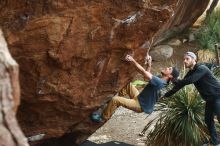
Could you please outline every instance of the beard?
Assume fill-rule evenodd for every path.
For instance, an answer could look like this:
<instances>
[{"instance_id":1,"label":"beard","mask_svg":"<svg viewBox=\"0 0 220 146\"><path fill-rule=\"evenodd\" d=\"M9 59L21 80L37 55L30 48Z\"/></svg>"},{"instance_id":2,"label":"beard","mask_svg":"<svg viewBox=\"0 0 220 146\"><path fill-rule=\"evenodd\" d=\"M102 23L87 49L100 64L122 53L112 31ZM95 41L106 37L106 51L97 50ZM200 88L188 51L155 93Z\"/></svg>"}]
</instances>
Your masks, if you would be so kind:
<instances>
[{"instance_id":1,"label":"beard","mask_svg":"<svg viewBox=\"0 0 220 146\"><path fill-rule=\"evenodd\" d=\"M188 63L190 64L185 64L186 69L187 68L191 68L193 66L193 62Z\"/></svg>"}]
</instances>

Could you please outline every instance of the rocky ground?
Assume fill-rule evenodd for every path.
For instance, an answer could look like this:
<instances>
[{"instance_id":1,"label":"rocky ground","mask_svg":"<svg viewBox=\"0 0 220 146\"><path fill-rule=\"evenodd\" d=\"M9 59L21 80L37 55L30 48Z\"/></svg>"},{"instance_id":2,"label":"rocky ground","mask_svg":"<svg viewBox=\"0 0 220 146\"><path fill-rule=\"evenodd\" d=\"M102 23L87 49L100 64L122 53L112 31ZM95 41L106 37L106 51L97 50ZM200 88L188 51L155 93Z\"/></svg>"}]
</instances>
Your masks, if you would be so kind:
<instances>
[{"instance_id":1,"label":"rocky ground","mask_svg":"<svg viewBox=\"0 0 220 146\"><path fill-rule=\"evenodd\" d=\"M103 126L99 129L92 135L87 139L89 140L85 142L82 146L87 146L87 144L91 145L93 142L93 145L98 145L96 144L102 145L109 144L107 143L114 142L110 144L112 145L113 143L116 145L131 145L140 146L144 145L144 140L145 142L146 138L144 135L143 137L139 136L139 134L150 119L157 115L157 113L152 113L149 117L147 114L143 113L136 113L130 110L126 109L120 106L110 120L106 122L104 126Z\"/></svg>"}]
</instances>

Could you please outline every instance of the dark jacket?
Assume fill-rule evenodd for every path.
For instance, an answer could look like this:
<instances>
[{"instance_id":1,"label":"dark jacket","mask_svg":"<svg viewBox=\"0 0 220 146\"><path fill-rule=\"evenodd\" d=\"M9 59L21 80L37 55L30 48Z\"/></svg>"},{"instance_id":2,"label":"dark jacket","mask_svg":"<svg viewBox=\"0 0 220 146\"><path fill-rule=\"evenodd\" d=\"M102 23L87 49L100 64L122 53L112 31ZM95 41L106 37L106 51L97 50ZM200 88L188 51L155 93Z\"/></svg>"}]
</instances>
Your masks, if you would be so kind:
<instances>
[{"instance_id":1,"label":"dark jacket","mask_svg":"<svg viewBox=\"0 0 220 146\"><path fill-rule=\"evenodd\" d=\"M185 79L179 80L176 82L174 87L163 96L168 97L172 95L186 85L191 84L193 83L201 95L204 100L209 101L215 100L216 98L220 98L220 83L214 76L210 70L204 65L200 64L196 64L193 69L188 72L184 78Z\"/></svg>"}]
</instances>

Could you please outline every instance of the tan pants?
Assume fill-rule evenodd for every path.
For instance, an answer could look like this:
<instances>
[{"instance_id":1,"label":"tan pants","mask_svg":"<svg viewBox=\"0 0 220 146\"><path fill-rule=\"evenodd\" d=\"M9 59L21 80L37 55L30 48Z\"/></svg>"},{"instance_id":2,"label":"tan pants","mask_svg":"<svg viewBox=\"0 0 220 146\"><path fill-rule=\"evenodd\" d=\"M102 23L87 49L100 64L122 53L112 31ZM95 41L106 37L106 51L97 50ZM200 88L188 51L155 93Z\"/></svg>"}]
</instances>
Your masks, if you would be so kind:
<instances>
[{"instance_id":1,"label":"tan pants","mask_svg":"<svg viewBox=\"0 0 220 146\"><path fill-rule=\"evenodd\" d=\"M110 102L109 102L107 106L104 110L102 115L104 119L108 120L119 106L122 106L128 109L132 110L136 112L142 112L142 110L137 97L139 93L139 92L130 82L128 85L123 88L119 94L120 96L114 96ZM130 99L121 96L121 95L125 95L126 92Z\"/></svg>"}]
</instances>

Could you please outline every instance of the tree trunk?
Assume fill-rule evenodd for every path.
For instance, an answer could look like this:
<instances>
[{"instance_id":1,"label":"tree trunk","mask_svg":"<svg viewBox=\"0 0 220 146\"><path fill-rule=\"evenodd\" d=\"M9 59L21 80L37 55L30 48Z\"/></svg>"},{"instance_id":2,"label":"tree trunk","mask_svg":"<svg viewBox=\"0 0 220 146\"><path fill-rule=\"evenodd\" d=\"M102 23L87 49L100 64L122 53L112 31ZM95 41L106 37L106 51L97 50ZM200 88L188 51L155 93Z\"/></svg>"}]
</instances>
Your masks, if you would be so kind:
<instances>
[{"instance_id":1,"label":"tree trunk","mask_svg":"<svg viewBox=\"0 0 220 146\"><path fill-rule=\"evenodd\" d=\"M155 46L158 45L164 41L166 41L166 40L178 35L179 34L182 32L191 25L192 25L192 21L193 23L197 17L198 19L198 14L199 16L200 12L199 10L195 10L194 12L188 20L189 21L186 21L180 25L177 26L170 29L169 29L163 33L161 35L153 45Z\"/></svg>"},{"instance_id":2,"label":"tree trunk","mask_svg":"<svg viewBox=\"0 0 220 146\"><path fill-rule=\"evenodd\" d=\"M164 41L173 37L179 34L192 25L205 10L206 9L209 2L209 0L192 0L194 1L188 0L184 0L186 1L180 1L177 6L178 8L174 14L173 19L162 29L160 30L166 30L164 31L159 31L155 36L155 40L153 44L153 46L159 45L160 44Z\"/></svg>"},{"instance_id":3,"label":"tree trunk","mask_svg":"<svg viewBox=\"0 0 220 146\"><path fill-rule=\"evenodd\" d=\"M28 146L27 140L20 129L16 119L16 114L17 108L19 104L20 98L20 90L18 76L18 65L14 59L11 56L8 50L6 42L3 36L3 34L1 30L0 31L0 146Z\"/></svg>"},{"instance_id":4,"label":"tree trunk","mask_svg":"<svg viewBox=\"0 0 220 146\"><path fill-rule=\"evenodd\" d=\"M206 17L207 19L209 15L210 15L217 5L219 0L213 0L211 6L210 4L210 8L206 11Z\"/></svg>"}]
</instances>

